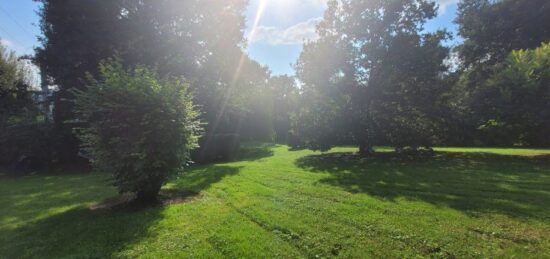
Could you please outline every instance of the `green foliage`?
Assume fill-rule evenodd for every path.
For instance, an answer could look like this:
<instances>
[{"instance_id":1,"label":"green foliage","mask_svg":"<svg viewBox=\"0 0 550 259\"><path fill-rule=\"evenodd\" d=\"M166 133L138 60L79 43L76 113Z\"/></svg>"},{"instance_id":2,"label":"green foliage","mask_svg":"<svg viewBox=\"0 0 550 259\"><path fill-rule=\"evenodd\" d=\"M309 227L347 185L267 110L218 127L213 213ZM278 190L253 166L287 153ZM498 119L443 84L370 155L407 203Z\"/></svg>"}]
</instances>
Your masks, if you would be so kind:
<instances>
[{"instance_id":1,"label":"green foliage","mask_svg":"<svg viewBox=\"0 0 550 259\"><path fill-rule=\"evenodd\" d=\"M291 129L291 115L297 110L300 105L298 102L299 100L299 90L296 84L294 77L284 76L276 76L270 78L268 83L269 89L269 96L273 104L271 117L272 119L273 129L275 133L275 141L279 143L286 143L288 142Z\"/></svg>"},{"instance_id":2,"label":"green foliage","mask_svg":"<svg viewBox=\"0 0 550 259\"><path fill-rule=\"evenodd\" d=\"M461 0L459 4L459 10L456 22L459 26L459 35L465 40L456 50L461 62L452 94L452 102L458 118L453 122L454 128L461 129L454 134L461 135L460 139L463 144L491 145L512 145L517 144L530 145L534 142L533 135L542 135L544 131L537 133L533 131L542 129L538 127L530 128L534 125L531 120L526 118L525 127L517 125L520 112L528 112L532 118L533 113L524 109L541 111L545 109L545 105L526 98L520 93L523 86L507 93L501 93L494 84L506 84L515 89L519 81L509 84L503 80L499 83L495 82L495 78L503 76L498 74L510 65L509 57L512 51L522 49L535 49L541 44L550 40L550 31L547 27L540 24L550 24L550 3L545 0ZM517 101L508 102L505 106L501 97L508 94L520 94L512 97Z\"/></svg>"},{"instance_id":3,"label":"green foliage","mask_svg":"<svg viewBox=\"0 0 550 259\"><path fill-rule=\"evenodd\" d=\"M228 161L235 158L240 148L240 136L236 134L216 134L214 135L207 135L201 138L199 142L200 148L196 149L192 154L193 161L200 163L219 162Z\"/></svg>"},{"instance_id":4,"label":"green foliage","mask_svg":"<svg viewBox=\"0 0 550 259\"><path fill-rule=\"evenodd\" d=\"M13 125L19 123L32 121L36 115L36 108L32 99L29 87L25 80L25 69L14 52L10 51L0 43L0 133L9 125Z\"/></svg>"},{"instance_id":5,"label":"green foliage","mask_svg":"<svg viewBox=\"0 0 550 259\"><path fill-rule=\"evenodd\" d=\"M18 159L24 156L31 157L38 157L42 164L47 164L51 153L49 149L50 143L48 136L50 132L48 126L37 122L38 111L26 80L26 71L23 63L18 58L14 52L9 50L0 43L0 165L7 166L11 166L17 163Z\"/></svg>"},{"instance_id":6,"label":"green foliage","mask_svg":"<svg viewBox=\"0 0 550 259\"><path fill-rule=\"evenodd\" d=\"M308 147L316 149L325 149L334 145L341 141L351 141L360 146L361 153L370 153L376 141L392 145L398 148L406 146L430 146L437 142L437 134L442 124L440 118L445 117L443 94L447 91L441 76L447 70L444 61L450 50L440 44L449 36L445 31L423 34L423 24L437 14L434 3L421 0L409 0L407 1L331 1L323 22L317 27L321 38L315 42L307 43L297 65L297 76L304 84L303 104L295 119L294 133L300 136Z\"/></svg>"},{"instance_id":7,"label":"green foliage","mask_svg":"<svg viewBox=\"0 0 550 259\"><path fill-rule=\"evenodd\" d=\"M174 79L157 80L157 74L141 66L126 72L120 63L111 61L100 65L100 79L91 81L87 89L75 91L78 119L83 122L87 122L88 126L80 130L79 135L83 146L94 158L96 164L100 170L114 174L115 184L121 192L130 192L137 193L139 199L153 199L169 176L181 168L189 159L189 152L197 146L197 140L201 131L201 125L198 119L199 114L195 108L186 82Z\"/></svg>"},{"instance_id":8,"label":"green foliage","mask_svg":"<svg viewBox=\"0 0 550 259\"><path fill-rule=\"evenodd\" d=\"M550 30L546 24L550 24L550 3L546 0L462 0L459 4L458 16L456 21L459 26L459 34L465 41L458 49L463 62L466 67L476 66L482 64L492 65L505 61L511 51L519 49L530 49L538 47L542 42L550 41Z\"/></svg>"},{"instance_id":9,"label":"green foliage","mask_svg":"<svg viewBox=\"0 0 550 259\"><path fill-rule=\"evenodd\" d=\"M17 161L25 156L32 159L38 163L37 168L33 169L46 170L52 161L53 150L55 146L54 136L52 136L52 132L51 125L41 122L35 122L33 123L19 123L5 128L0 134L0 165L9 166L17 172L17 168L12 167L21 161Z\"/></svg>"},{"instance_id":10,"label":"green foliage","mask_svg":"<svg viewBox=\"0 0 550 259\"><path fill-rule=\"evenodd\" d=\"M348 132L350 125L354 121L350 121L350 116L345 116L343 105L348 103L340 99L332 98L328 96L320 94L316 91L306 90L300 99L300 105L296 111L292 116L292 135L297 139L293 139L292 143L288 143L294 148L308 148L314 150L319 150L324 151L328 150L333 146L341 143L342 138L345 137Z\"/></svg>"},{"instance_id":11,"label":"green foliage","mask_svg":"<svg viewBox=\"0 0 550 259\"><path fill-rule=\"evenodd\" d=\"M484 123L480 128L488 134L496 134L501 145L519 144L531 146L550 146L550 139L547 134L550 130L550 43L544 43L541 47L531 50L516 50L511 53L505 63L504 67L495 74L477 94L480 109Z\"/></svg>"},{"instance_id":12,"label":"green foliage","mask_svg":"<svg viewBox=\"0 0 550 259\"><path fill-rule=\"evenodd\" d=\"M140 64L156 68L160 76L182 76L192 82L195 103L201 107L203 120L208 122L207 131L220 133L221 129L228 129L226 133L235 133L248 114L244 111L253 111L240 96L253 92L251 86L261 86L256 82L265 82L267 78L267 70L248 58L241 48L245 23L243 13L247 0L220 1L216 0L151 0L141 1L111 0L107 1L83 0L66 2L57 0L36 0L44 5L40 11L42 38L35 59L51 85L57 85L59 89L54 96L54 116L55 130L61 132L71 132L72 127L64 122L74 119L74 112L72 88L84 88L87 72L97 78L100 73L98 65L100 61L118 55L126 68ZM62 141L68 150L75 150L79 143L68 133ZM76 154L68 154L64 160L70 161Z\"/></svg>"}]
</instances>

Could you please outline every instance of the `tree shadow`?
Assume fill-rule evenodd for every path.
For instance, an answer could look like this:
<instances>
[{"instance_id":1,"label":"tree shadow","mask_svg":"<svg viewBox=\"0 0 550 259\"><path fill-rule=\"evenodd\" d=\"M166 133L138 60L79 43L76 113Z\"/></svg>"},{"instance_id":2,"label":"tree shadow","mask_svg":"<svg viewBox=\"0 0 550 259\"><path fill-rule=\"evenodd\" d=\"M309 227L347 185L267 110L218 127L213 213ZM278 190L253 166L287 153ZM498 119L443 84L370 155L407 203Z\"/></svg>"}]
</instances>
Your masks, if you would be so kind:
<instances>
[{"instance_id":1,"label":"tree shadow","mask_svg":"<svg viewBox=\"0 0 550 259\"><path fill-rule=\"evenodd\" d=\"M273 156L274 154L273 148L277 145L270 143L247 142L233 149L229 150L222 148L224 146L218 147L213 144L207 148L205 148L203 152L193 157L194 160L197 165L206 165L210 164L234 162L247 161L254 161Z\"/></svg>"},{"instance_id":2,"label":"tree shadow","mask_svg":"<svg viewBox=\"0 0 550 259\"><path fill-rule=\"evenodd\" d=\"M162 219L163 205L134 208L130 206L95 206L104 203L109 203L109 199L118 199L115 188L107 188L107 175L100 176L80 175L78 176L66 176L36 177L24 179L15 179L0 184L16 184L18 188L5 188L10 190L0 191L2 204L7 204L9 208L3 208L0 217L0 257L4 258L38 257L42 258L79 257L106 258L124 256L119 253L146 238L154 238L154 234L148 231L149 227ZM220 181L225 177L238 174L240 167L217 165L192 167L167 184L161 194L192 199L195 195L186 195L197 193Z\"/></svg>"},{"instance_id":3,"label":"tree shadow","mask_svg":"<svg viewBox=\"0 0 550 259\"><path fill-rule=\"evenodd\" d=\"M49 176L32 176L2 179L0 182L0 202L2 209L0 209L0 227L24 224L27 222L35 221L39 218L49 214L49 211L53 211L76 207L95 202L117 194L115 189L109 187L108 176L103 174L83 174L81 175Z\"/></svg>"},{"instance_id":4,"label":"tree shadow","mask_svg":"<svg viewBox=\"0 0 550 259\"><path fill-rule=\"evenodd\" d=\"M89 175L37 176L3 180L0 184L0 203L2 207L0 211L0 258L39 258L82 257L105 258L112 257L127 246L134 243L151 234L147 232L149 226L162 218L162 207L149 208L137 211L116 211L105 209L92 209L92 204L116 195L116 188L109 188L108 176L101 174Z\"/></svg>"},{"instance_id":5,"label":"tree shadow","mask_svg":"<svg viewBox=\"0 0 550 259\"><path fill-rule=\"evenodd\" d=\"M182 173L178 175L173 179L170 182L166 187L169 189L179 189L199 193L203 190L208 188L212 185L220 181L224 178L230 176L237 175L242 168L238 166L214 165L199 165L191 167Z\"/></svg>"},{"instance_id":6,"label":"tree shadow","mask_svg":"<svg viewBox=\"0 0 550 259\"><path fill-rule=\"evenodd\" d=\"M132 244L137 243L145 237L151 237L152 233L148 231L149 227L162 218L162 208L158 207L132 212L127 211L95 210L84 207L80 207L31 223L27 224L22 227L11 230L2 231L3 237L0 246L0 254L6 258L25 258L29 257L50 258L72 257L77 258L106 258L117 257L122 250Z\"/></svg>"},{"instance_id":7,"label":"tree shadow","mask_svg":"<svg viewBox=\"0 0 550 259\"><path fill-rule=\"evenodd\" d=\"M531 158L512 156L502 156L484 153L437 153L432 157L401 157L391 153L383 154L370 158L364 158L348 153L333 153L305 157L296 161L296 165L309 171L329 174L329 176L320 180L321 183L337 186L351 193L365 193L381 199L393 201L398 198L424 201L439 206L450 207L474 216L483 213L497 213L519 218L534 219L550 222L550 157Z\"/></svg>"},{"instance_id":8,"label":"tree shadow","mask_svg":"<svg viewBox=\"0 0 550 259\"><path fill-rule=\"evenodd\" d=\"M246 143L239 149L238 153L234 157L233 161L254 161L270 157L274 155L273 148L277 145L270 143Z\"/></svg>"}]
</instances>

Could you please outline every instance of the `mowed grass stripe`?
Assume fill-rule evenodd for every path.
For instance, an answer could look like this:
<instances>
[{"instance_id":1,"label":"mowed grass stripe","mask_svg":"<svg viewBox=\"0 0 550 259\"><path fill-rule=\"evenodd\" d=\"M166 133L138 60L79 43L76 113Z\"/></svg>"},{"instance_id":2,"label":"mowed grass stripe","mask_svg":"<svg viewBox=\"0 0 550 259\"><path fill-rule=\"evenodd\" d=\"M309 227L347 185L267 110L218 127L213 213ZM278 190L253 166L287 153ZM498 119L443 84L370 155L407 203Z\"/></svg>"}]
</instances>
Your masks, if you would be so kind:
<instances>
[{"instance_id":1,"label":"mowed grass stripe","mask_svg":"<svg viewBox=\"0 0 550 259\"><path fill-rule=\"evenodd\" d=\"M88 206L117 194L107 183L105 174L43 177L37 176L14 179L0 179L0 205L9 209L0 211L0 258L121 257L165 258L170 257L197 258L272 258L337 257L350 258L457 257L461 258L500 257L542 258L550 253L550 217L549 212L550 161L543 157L533 157L535 151L531 150L454 149L452 153L438 152L434 158L413 159L392 157L390 148L380 148L386 153L379 157L362 159L352 155L356 148L337 148L328 153L305 151L290 151L284 146L253 145L248 148L261 148L263 156L229 163L193 167L172 180L165 188L201 192L200 197L186 203L132 212L90 211Z\"/></svg>"}]
</instances>

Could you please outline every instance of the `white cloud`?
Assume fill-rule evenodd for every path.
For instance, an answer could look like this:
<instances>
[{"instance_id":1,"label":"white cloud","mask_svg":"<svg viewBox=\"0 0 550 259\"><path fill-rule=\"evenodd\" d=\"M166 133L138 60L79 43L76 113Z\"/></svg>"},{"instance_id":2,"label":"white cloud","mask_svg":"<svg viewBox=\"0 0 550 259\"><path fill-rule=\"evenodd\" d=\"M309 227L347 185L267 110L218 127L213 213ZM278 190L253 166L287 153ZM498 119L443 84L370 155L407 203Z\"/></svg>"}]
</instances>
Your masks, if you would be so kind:
<instances>
[{"instance_id":1,"label":"white cloud","mask_svg":"<svg viewBox=\"0 0 550 259\"><path fill-rule=\"evenodd\" d=\"M300 2L305 4L303 5L309 5L307 4L312 5L323 6L327 6L327 4L329 0L304 0Z\"/></svg>"},{"instance_id":2,"label":"white cloud","mask_svg":"<svg viewBox=\"0 0 550 259\"><path fill-rule=\"evenodd\" d=\"M14 43L6 39L0 39L0 43L4 46L9 48L13 48L14 47Z\"/></svg>"},{"instance_id":3,"label":"white cloud","mask_svg":"<svg viewBox=\"0 0 550 259\"><path fill-rule=\"evenodd\" d=\"M265 26L261 25L256 28L247 35L249 43L266 43L270 45L297 45L301 44L305 41L317 39L316 26L322 19L322 17L315 17L306 21L300 22L289 27L283 28L272 26ZM328 0L304 0L300 1L288 0L279 0L267 1L267 10L273 9L270 4L275 5L276 1L282 1L278 3L279 7L283 6L290 10L305 10L314 6L326 8ZM444 14L450 6L457 3L460 0L434 0L439 6L439 15Z\"/></svg>"},{"instance_id":4,"label":"white cloud","mask_svg":"<svg viewBox=\"0 0 550 259\"><path fill-rule=\"evenodd\" d=\"M458 3L459 0L435 0L435 1L439 6L439 11L438 9L439 15L440 15L444 14L447 10L447 8L454 4Z\"/></svg>"},{"instance_id":5,"label":"white cloud","mask_svg":"<svg viewBox=\"0 0 550 259\"><path fill-rule=\"evenodd\" d=\"M258 26L253 35L249 35L249 43L261 42L266 43L272 45L288 45L301 44L305 41L310 40L314 40L318 38L316 31L316 25L323 19L320 17L316 17L300 23L296 24L285 29L269 26ZM316 0L321 1L323 0Z\"/></svg>"}]
</instances>

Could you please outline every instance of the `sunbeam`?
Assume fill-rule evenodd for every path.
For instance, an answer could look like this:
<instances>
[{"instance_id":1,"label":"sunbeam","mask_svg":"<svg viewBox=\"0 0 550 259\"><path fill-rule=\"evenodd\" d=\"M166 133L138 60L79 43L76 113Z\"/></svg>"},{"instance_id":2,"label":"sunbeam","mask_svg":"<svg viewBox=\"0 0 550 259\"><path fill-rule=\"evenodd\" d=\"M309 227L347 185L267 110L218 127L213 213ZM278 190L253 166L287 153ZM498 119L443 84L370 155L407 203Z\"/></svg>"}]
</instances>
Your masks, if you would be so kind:
<instances>
[{"instance_id":1,"label":"sunbeam","mask_svg":"<svg viewBox=\"0 0 550 259\"><path fill-rule=\"evenodd\" d=\"M212 127L213 132L216 132L219 126L221 118L222 119L229 101L231 98L233 90L239 78L245 61L247 57L247 53L242 53L235 71L232 78L231 82L227 88L224 97L223 103L220 108L217 115ZM266 8L267 2L269 0L260 0L256 13L256 14L249 36L249 43L253 39L263 15Z\"/></svg>"},{"instance_id":2,"label":"sunbeam","mask_svg":"<svg viewBox=\"0 0 550 259\"><path fill-rule=\"evenodd\" d=\"M264 12L266 8L267 2L269 0L260 0L256 13L253 25L252 26L248 38L249 42L251 42L255 36L256 33L260 22L263 16Z\"/></svg>"}]
</instances>

